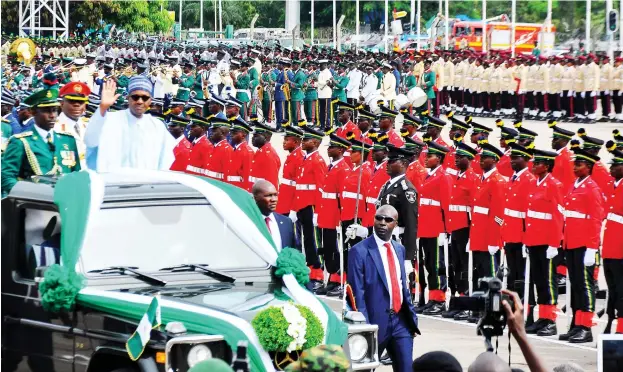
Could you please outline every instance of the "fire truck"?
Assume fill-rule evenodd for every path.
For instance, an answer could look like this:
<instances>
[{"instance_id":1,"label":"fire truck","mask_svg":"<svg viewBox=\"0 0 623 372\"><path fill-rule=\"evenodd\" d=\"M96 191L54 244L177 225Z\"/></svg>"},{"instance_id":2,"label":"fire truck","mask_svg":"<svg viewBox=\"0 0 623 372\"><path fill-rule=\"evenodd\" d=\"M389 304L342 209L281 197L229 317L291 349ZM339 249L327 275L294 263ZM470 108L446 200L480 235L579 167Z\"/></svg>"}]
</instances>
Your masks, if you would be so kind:
<instances>
[{"instance_id":1,"label":"fire truck","mask_svg":"<svg viewBox=\"0 0 623 372\"><path fill-rule=\"evenodd\" d=\"M556 29L554 25L548 26L548 25L532 23L515 23L515 36L514 41L516 53L531 53L535 46L535 42L538 41L541 50L554 48L554 38ZM451 33L451 39L453 40L455 49L461 49L468 48L477 51L483 51L483 21L467 21L465 22L454 22ZM487 19L486 28L486 48L489 50L510 50L512 33L511 23L505 20L500 22L493 21L489 23Z\"/></svg>"}]
</instances>

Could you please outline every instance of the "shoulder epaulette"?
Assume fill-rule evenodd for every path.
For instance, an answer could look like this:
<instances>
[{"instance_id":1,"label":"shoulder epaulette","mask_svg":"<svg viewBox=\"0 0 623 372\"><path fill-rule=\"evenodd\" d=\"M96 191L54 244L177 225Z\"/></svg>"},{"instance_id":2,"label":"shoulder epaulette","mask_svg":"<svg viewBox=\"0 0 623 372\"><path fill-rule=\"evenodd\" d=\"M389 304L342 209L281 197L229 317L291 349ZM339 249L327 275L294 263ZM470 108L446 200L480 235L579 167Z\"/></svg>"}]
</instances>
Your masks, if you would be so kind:
<instances>
[{"instance_id":1,"label":"shoulder epaulette","mask_svg":"<svg viewBox=\"0 0 623 372\"><path fill-rule=\"evenodd\" d=\"M11 136L17 138L22 138L27 137L33 135L33 132L31 131L27 131Z\"/></svg>"},{"instance_id":2,"label":"shoulder epaulette","mask_svg":"<svg viewBox=\"0 0 623 372\"><path fill-rule=\"evenodd\" d=\"M2 117L1 120L3 123L10 123L10 120L9 120L4 117Z\"/></svg>"},{"instance_id":3,"label":"shoulder epaulette","mask_svg":"<svg viewBox=\"0 0 623 372\"><path fill-rule=\"evenodd\" d=\"M406 190L404 191L408 190L408 187L404 179L401 181L401 185L403 189L404 190Z\"/></svg>"},{"instance_id":4,"label":"shoulder epaulette","mask_svg":"<svg viewBox=\"0 0 623 372\"><path fill-rule=\"evenodd\" d=\"M72 133L63 131L55 131L55 133L59 134L73 137L74 135Z\"/></svg>"}]
</instances>

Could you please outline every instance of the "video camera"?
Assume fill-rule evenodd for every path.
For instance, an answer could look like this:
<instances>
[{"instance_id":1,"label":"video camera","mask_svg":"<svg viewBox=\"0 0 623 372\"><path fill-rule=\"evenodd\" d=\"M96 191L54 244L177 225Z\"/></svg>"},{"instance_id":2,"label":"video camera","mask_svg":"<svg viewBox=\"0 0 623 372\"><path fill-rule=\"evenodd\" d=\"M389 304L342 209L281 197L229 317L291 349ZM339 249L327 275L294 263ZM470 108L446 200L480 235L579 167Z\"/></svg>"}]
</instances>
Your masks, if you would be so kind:
<instances>
[{"instance_id":1,"label":"video camera","mask_svg":"<svg viewBox=\"0 0 623 372\"><path fill-rule=\"evenodd\" d=\"M503 299L508 301L512 310L515 306L512 299L507 295L502 293L502 283L498 278L492 277L479 279L479 290L475 292L469 297L455 297L450 301L450 310L470 311L482 314L477 326L478 335L484 336L487 351L493 351L493 347L491 343L491 338L495 336L502 336L506 325L507 317L502 304Z\"/></svg>"}]
</instances>

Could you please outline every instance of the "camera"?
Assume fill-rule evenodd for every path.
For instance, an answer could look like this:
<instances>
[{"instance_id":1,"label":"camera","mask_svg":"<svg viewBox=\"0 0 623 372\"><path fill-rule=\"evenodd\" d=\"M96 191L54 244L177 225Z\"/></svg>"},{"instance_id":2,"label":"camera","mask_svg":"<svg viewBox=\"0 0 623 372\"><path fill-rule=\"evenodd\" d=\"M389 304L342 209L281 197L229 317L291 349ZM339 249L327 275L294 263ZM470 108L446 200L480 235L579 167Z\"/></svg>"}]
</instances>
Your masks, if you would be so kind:
<instances>
[{"instance_id":1,"label":"camera","mask_svg":"<svg viewBox=\"0 0 623 372\"><path fill-rule=\"evenodd\" d=\"M503 299L508 301L512 309L514 309L514 304L512 298L501 292L502 288L502 283L498 278L492 277L479 279L479 290L475 292L469 297L455 297L450 301L450 310L470 311L476 313L481 314L477 327L478 335L484 336L488 352L493 350L491 343L491 338L495 336L502 336L506 325L507 317L502 304Z\"/></svg>"}]
</instances>

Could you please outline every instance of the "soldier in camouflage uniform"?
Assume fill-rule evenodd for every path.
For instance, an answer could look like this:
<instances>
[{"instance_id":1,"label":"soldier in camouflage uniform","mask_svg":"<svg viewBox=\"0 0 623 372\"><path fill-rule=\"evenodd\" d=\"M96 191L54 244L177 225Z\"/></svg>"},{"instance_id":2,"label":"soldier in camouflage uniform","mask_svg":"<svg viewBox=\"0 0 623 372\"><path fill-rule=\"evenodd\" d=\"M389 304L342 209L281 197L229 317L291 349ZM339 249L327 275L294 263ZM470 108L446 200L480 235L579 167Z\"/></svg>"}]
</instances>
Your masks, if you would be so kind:
<instances>
[{"instance_id":1,"label":"soldier in camouflage uniform","mask_svg":"<svg viewBox=\"0 0 623 372\"><path fill-rule=\"evenodd\" d=\"M287 366L285 370L287 372L347 372L350 368L350 362L340 346L336 345L320 345L313 348L303 351L297 361Z\"/></svg>"}]
</instances>

